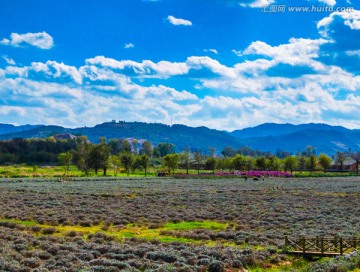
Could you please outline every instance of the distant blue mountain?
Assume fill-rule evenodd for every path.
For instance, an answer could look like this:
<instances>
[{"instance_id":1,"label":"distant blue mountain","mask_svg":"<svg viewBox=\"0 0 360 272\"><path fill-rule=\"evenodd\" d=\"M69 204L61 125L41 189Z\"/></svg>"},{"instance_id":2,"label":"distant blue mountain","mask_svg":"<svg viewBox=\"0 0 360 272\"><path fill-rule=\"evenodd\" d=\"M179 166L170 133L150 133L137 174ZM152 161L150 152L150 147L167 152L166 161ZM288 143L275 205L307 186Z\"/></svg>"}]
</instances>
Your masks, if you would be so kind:
<instances>
[{"instance_id":1,"label":"distant blue mountain","mask_svg":"<svg viewBox=\"0 0 360 272\"><path fill-rule=\"evenodd\" d=\"M274 137L293 133L306 130L339 131L349 131L345 128L340 126L332 126L325 124L315 124L315 123L295 125L289 124L264 123L264 124L255 127L247 128L239 130L235 130L229 134L237 138L256 138L261 137L274 136Z\"/></svg>"},{"instance_id":2,"label":"distant blue mountain","mask_svg":"<svg viewBox=\"0 0 360 272\"><path fill-rule=\"evenodd\" d=\"M235 130L229 134L240 140L250 148L263 151L268 151L274 153L278 150L282 150L294 153L297 151L303 151L308 146L316 147L318 153L325 153L329 155L335 154L337 151L360 150L360 130L352 130L339 126L332 126L325 124L303 124L299 125L266 123L252 128L247 128L240 130Z\"/></svg>"},{"instance_id":3,"label":"distant blue mountain","mask_svg":"<svg viewBox=\"0 0 360 272\"><path fill-rule=\"evenodd\" d=\"M346 151L350 149L354 151L360 150L360 130L352 130L339 126L332 126L324 124L304 124L300 125L267 123L255 127L229 132L221 131L204 127L191 127L183 125L175 125L171 126L157 123L127 122L109 122L90 127L83 127L74 129L66 128L59 126L45 126L35 125L17 126L0 124L0 140L19 138L45 138L55 134L68 133L87 136L90 141L95 143L98 142L100 137L106 137L106 139L119 138L125 138L146 139L156 145L161 142L173 143L179 152L187 148L194 150L201 150L207 153L208 147L214 147L219 154L227 145L237 149L243 146L247 146L252 149L261 151L274 153L278 150L288 151L295 154L298 151L303 151L308 146L316 147L318 153L325 153L329 155L333 155L338 151Z\"/></svg>"},{"instance_id":4,"label":"distant blue mountain","mask_svg":"<svg viewBox=\"0 0 360 272\"><path fill-rule=\"evenodd\" d=\"M1 124L0 122L0 135L2 134L6 134L18 132L29 130L42 126L40 125L26 125L16 126L9 124Z\"/></svg>"}]
</instances>

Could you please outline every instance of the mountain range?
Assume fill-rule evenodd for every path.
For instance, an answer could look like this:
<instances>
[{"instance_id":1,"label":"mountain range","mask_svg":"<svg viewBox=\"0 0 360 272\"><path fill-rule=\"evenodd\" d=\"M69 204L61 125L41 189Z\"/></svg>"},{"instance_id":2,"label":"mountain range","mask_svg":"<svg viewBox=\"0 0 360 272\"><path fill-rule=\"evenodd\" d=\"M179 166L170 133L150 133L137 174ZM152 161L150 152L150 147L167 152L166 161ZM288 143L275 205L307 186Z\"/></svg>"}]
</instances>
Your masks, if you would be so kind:
<instances>
[{"instance_id":1,"label":"mountain range","mask_svg":"<svg viewBox=\"0 0 360 272\"><path fill-rule=\"evenodd\" d=\"M76 135L86 135L91 142L97 143L100 137L106 137L107 139L118 138L126 138L145 139L151 142L155 145L161 142L166 142L173 143L178 151L188 148L195 150L200 150L207 151L209 147L215 147L218 153L227 146L237 149L243 146L247 146L255 150L274 153L278 150L287 151L293 153L297 151L303 151L308 146L316 147L317 153L325 153L329 155L333 155L338 151L347 151L350 149L354 151L360 150L360 129L351 130L340 126L332 126L325 124L303 124L299 125L266 123L255 127L232 131L233 132L221 131L204 127L191 127L183 125L168 125L157 123L127 122L122 121L118 122L113 121L97 125L93 127L67 128L59 126L47 125L31 125L17 126L6 124L0 124L0 140L4 140L16 138L45 138L55 134L70 133Z\"/></svg>"}]
</instances>

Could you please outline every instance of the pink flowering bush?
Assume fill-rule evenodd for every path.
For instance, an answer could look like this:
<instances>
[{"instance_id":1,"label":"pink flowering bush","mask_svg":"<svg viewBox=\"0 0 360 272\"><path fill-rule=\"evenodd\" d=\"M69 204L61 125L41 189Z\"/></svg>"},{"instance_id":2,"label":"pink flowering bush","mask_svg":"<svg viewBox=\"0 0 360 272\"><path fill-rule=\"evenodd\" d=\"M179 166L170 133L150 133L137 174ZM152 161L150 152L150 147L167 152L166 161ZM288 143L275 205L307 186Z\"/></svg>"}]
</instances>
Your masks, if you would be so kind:
<instances>
[{"instance_id":1,"label":"pink flowering bush","mask_svg":"<svg viewBox=\"0 0 360 272\"><path fill-rule=\"evenodd\" d=\"M253 177L292 177L292 174L288 172L278 171L265 171L255 170L251 170L249 171L245 171L225 172L219 172L214 175L219 176L234 176Z\"/></svg>"}]
</instances>

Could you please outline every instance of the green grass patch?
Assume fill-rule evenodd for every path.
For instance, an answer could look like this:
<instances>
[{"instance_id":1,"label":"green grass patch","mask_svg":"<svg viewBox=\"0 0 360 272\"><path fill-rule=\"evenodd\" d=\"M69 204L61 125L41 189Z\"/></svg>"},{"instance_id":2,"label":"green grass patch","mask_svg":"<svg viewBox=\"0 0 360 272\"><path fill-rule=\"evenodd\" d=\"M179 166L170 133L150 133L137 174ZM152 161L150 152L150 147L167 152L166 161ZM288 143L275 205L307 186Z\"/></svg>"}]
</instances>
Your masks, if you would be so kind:
<instances>
[{"instance_id":1,"label":"green grass patch","mask_svg":"<svg viewBox=\"0 0 360 272\"><path fill-rule=\"evenodd\" d=\"M187 231L199 229L221 230L225 230L228 226L230 224L225 223L221 223L212 221L200 221L196 222L189 222L169 223L165 224L163 228L165 230L183 231Z\"/></svg>"}]
</instances>

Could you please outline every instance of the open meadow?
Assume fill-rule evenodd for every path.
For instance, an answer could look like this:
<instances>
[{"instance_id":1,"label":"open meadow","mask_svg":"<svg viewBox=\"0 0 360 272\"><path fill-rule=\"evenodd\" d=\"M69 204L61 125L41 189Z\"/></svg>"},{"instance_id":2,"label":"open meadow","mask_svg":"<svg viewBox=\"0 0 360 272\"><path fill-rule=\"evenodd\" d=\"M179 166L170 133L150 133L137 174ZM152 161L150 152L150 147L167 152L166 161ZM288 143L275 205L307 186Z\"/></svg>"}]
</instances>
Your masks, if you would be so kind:
<instances>
[{"instance_id":1,"label":"open meadow","mask_svg":"<svg viewBox=\"0 0 360 272\"><path fill-rule=\"evenodd\" d=\"M328 178L267 178L260 180L237 178L191 179L157 178L79 178L66 182L58 182L54 179L1 179L0 184L0 271L190 271L288 271L353 271L360 267L360 257L356 256L310 262L284 254L284 237L288 235L360 237L360 177Z\"/></svg>"}]
</instances>

